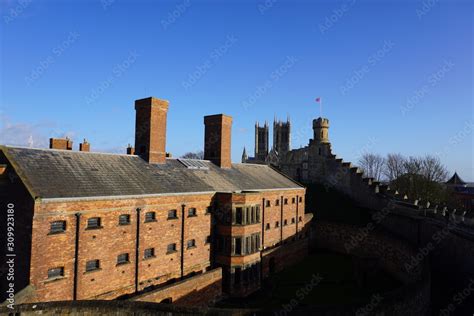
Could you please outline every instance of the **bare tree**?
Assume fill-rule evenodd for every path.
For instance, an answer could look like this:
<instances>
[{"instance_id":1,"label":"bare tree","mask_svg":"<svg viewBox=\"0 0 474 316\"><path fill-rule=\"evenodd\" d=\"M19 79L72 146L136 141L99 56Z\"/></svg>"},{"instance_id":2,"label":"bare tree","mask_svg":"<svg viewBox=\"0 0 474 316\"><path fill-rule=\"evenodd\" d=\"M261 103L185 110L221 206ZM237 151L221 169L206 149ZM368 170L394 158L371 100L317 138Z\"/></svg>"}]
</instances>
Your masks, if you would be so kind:
<instances>
[{"instance_id":1,"label":"bare tree","mask_svg":"<svg viewBox=\"0 0 474 316\"><path fill-rule=\"evenodd\" d=\"M186 159L195 159L200 160L204 159L204 153L203 151L200 151L196 152L188 152L181 156L181 158Z\"/></svg>"},{"instance_id":2,"label":"bare tree","mask_svg":"<svg viewBox=\"0 0 474 316\"><path fill-rule=\"evenodd\" d=\"M382 176L385 164L385 158L377 154L365 153L359 160L360 167L364 172L364 174L368 177L374 178L375 180L380 181Z\"/></svg>"},{"instance_id":3,"label":"bare tree","mask_svg":"<svg viewBox=\"0 0 474 316\"><path fill-rule=\"evenodd\" d=\"M405 167L405 158L400 154L393 154L393 153L387 155L386 162L384 170L384 174L388 181L392 181L398 178L406 172Z\"/></svg>"},{"instance_id":4,"label":"bare tree","mask_svg":"<svg viewBox=\"0 0 474 316\"><path fill-rule=\"evenodd\" d=\"M427 180L435 182L444 182L447 180L448 172L445 166L443 165L438 157L427 155L422 160L422 174Z\"/></svg>"},{"instance_id":5,"label":"bare tree","mask_svg":"<svg viewBox=\"0 0 474 316\"><path fill-rule=\"evenodd\" d=\"M423 163L423 162L422 158L410 156L410 157L404 160L404 165L405 173L408 174L413 174L422 175Z\"/></svg>"},{"instance_id":6,"label":"bare tree","mask_svg":"<svg viewBox=\"0 0 474 316\"><path fill-rule=\"evenodd\" d=\"M398 157L400 161L403 158L402 169L403 173L390 181L391 185L402 193L407 194L410 198L415 199L419 198L433 202L440 203L447 203L449 199L443 184L448 175L446 167L442 164L438 157L428 155L424 157L411 157L407 158ZM391 173L390 172L387 167L387 173Z\"/></svg>"}]
</instances>

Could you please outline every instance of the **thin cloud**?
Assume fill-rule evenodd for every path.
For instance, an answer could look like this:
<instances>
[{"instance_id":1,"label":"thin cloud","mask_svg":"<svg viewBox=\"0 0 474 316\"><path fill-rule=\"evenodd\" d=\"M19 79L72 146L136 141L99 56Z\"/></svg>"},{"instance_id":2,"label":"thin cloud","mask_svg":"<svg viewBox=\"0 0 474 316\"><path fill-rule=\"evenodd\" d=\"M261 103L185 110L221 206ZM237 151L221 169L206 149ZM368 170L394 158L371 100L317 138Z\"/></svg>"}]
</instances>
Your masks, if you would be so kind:
<instances>
[{"instance_id":1,"label":"thin cloud","mask_svg":"<svg viewBox=\"0 0 474 316\"><path fill-rule=\"evenodd\" d=\"M52 122L33 124L22 122L13 122L10 118L5 115L0 114L0 144L4 145L21 146L39 148L47 148L49 145L49 137L68 137L73 139L76 133L72 131L67 131L65 132L57 129L57 124Z\"/></svg>"}]
</instances>

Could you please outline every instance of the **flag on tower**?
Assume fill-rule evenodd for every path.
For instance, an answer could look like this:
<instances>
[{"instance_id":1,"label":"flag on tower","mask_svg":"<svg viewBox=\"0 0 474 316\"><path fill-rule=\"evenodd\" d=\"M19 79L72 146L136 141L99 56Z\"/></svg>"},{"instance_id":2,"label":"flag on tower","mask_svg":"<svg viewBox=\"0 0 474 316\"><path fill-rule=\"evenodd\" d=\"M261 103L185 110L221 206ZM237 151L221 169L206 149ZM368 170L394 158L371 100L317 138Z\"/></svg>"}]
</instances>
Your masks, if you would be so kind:
<instances>
[{"instance_id":1,"label":"flag on tower","mask_svg":"<svg viewBox=\"0 0 474 316\"><path fill-rule=\"evenodd\" d=\"M320 117L322 117L322 102L321 97L317 97L315 100L318 104L319 102L320 108Z\"/></svg>"}]
</instances>

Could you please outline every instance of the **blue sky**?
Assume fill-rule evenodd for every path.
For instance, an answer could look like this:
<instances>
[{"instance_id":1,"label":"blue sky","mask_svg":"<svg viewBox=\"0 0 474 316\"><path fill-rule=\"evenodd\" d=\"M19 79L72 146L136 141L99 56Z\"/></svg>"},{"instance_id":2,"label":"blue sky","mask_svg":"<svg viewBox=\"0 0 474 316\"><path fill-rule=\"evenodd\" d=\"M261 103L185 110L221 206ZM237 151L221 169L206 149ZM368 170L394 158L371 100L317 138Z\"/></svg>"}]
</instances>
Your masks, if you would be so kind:
<instances>
[{"instance_id":1,"label":"blue sky","mask_svg":"<svg viewBox=\"0 0 474 316\"><path fill-rule=\"evenodd\" d=\"M134 139L134 99L152 96L169 100L167 150L176 156L203 148L203 115L221 113L234 116L232 151L233 161L239 161L244 144L253 153L253 127L255 122L290 117L293 125L292 148L304 146L312 136L311 119L319 116L319 106L313 101L318 96L323 99L323 115L331 121L330 135L334 152L347 161L356 161L363 150L380 153L399 152L408 155L438 154L451 172L457 170L464 179L474 181L473 154L473 2L452 0L398 1L257 1L128 1L122 0L70 1L1 0L1 56L0 143L46 147L48 137L70 135L77 145L84 137L90 141L94 150L120 152Z\"/></svg>"}]
</instances>

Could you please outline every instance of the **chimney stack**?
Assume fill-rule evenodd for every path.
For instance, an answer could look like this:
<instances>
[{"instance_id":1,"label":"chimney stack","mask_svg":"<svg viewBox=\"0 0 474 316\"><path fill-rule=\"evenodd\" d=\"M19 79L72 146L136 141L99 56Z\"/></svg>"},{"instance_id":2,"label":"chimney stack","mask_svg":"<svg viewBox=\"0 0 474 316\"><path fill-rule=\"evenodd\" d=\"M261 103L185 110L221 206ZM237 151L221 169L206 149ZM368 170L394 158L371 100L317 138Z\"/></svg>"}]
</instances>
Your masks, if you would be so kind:
<instances>
[{"instance_id":1,"label":"chimney stack","mask_svg":"<svg viewBox=\"0 0 474 316\"><path fill-rule=\"evenodd\" d=\"M132 147L129 143L126 151L127 155L135 155L135 149L136 148Z\"/></svg>"},{"instance_id":2,"label":"chimney stack","mask_svg":"<svg viewBox=\"0 0 474 316\"><path fill-rule=\"evenodd\" d=\"M90 142L89 144L85 138L82 144L81 142L79 146L79 151L84 152L90 152Z\"/></svg>"},{"instance_id":3,"label":"chimney stack","mask_svg":"<svg viewBox=\"0 0 474 316\"><path fill-rule=\"evenodd\" d=\"M151 97L135 101L136 119L135 142L135 153L141 157L149 163L162 164L166 162L166 133L167 113L169 105L168 101L159 99L152 97Z\"/></svg>"},{"instance_id":4,"label":"chimney stack","mask_svg":"<svg viewBox=\"0 0 474 316\"><path fill-rule=\"evenodd\" d=\"M204 159L212 161L215 164L222 168L232 168L231 155L231 139L232 117L222 114L204 116L205 132L205 138Z\"/></svg>"},{"instance_id":5,"label":"chimney stack","mask_svg":"<svg viewBox=\"0 0 474 316\"><path fill-rule=\"evenodd\" d=\"M51 149L68 150L72 150L73 142L68 138L50 138L50 144L49 148Z\"/></svg>"}]
</instances>

